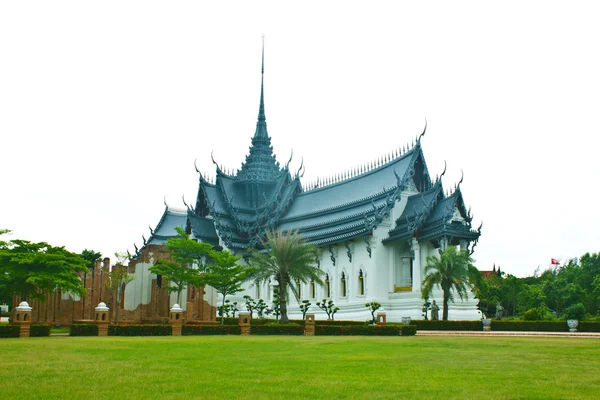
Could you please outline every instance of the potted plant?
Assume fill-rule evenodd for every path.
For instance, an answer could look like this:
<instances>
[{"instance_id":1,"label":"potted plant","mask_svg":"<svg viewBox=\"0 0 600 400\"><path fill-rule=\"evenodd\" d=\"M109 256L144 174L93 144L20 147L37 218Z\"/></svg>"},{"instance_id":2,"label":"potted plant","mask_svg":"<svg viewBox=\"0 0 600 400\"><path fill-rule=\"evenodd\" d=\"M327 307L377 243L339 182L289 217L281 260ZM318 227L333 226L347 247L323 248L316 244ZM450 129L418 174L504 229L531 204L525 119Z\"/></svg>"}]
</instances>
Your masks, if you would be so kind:
<instances>
[{"instance_id":1,"label":"potted plant","mask_svg":"<svg viewBox=\"0 0 600 400\"><path fill-rule=\"evenodd\" d=\"M570 332L577 332L578 321L584 318L585 312L585 308L582 303L577 303L572 305L565 310L565 315L567 320L567 324Z\"/></svg>"}]
</instances>

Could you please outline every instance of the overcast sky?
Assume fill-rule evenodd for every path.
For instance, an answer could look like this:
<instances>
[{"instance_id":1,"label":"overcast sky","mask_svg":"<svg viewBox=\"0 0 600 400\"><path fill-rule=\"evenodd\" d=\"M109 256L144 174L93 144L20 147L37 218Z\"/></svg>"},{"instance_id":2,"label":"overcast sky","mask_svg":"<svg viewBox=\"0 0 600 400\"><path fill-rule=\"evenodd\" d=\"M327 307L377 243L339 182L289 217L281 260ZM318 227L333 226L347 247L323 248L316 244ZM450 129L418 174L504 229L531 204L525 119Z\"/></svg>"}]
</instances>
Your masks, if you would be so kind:
<instances>
[{"instance_id":1,"label":"overcast sky","mask_svg":"<svg viewBox=\"0 0 600 400\"><path fill-rule=\"evenodd\" d=\"M428 120L428 129L422 144L429 171L435 176L448 164L444 187L454 187L464 169L463 195L474 216L476 227L483 220L483 233L474 255L479 269L488 270L495 264L518 276L530 275L538 267L547 268L552 257L564 260L600 250L599 160L600 106L599 10L596 2L415 2L296 2L213 2L219 6L190 2L120 1L94 2L80 1L0 2L0 120L1 154L0 228L13 229L13 238L47 242L78 252L88 247L106 255L132 248L155 227L164 209L163 198L172 206L183 208L182 196L193 205L199 182L194 167L215 176L209 153L228 168L238 168L247 153L255 127L259 99L261 35L265 35L265 99L268 128L278 160L283 163L294 150L293 168L304 158L306 181L345 171L413 141Z\"/></svg>"}]
</instances>

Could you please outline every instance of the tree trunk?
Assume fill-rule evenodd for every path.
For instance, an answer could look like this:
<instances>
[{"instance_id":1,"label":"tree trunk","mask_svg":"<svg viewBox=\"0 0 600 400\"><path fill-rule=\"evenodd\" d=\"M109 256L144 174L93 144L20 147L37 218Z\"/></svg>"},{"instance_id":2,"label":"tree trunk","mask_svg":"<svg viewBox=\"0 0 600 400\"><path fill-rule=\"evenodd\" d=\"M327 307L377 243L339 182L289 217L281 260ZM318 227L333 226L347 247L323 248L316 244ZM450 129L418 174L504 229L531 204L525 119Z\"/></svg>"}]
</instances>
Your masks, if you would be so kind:
<instances>
[{"instance_id":1,"label":"tree trunk","mask_svg":"<svg viewBox=\"0 0 600 400\"><path fill-rule=\"evenodd\" d=\"M222 326L224 325L225 311L224 313L225 307L225 296L223 296L222 310L221 315L221 324ZM234 316L235 318L235 315Z\"/></svg>"},{"instance_id":2,"label":"tree trunk","mask_svg":"<svg viewBox=\"0 0 600 400\"><path fill-rule=\"evenodd\" d=\"M182 289L180 289L179 291L178 289L177 296L177 304L181 306L180 301L181 297L181 293Z\"/></svg>"},{"instance_id":3,"label":"tree trunk","mask_svg":"<svg viewBox=\"0 0 600 400\"><path fill-rule=\"evenodd\" d=\"M446 321L447 319L448 321L448 311L449 295L449 291L444 290L443 295L443 316L442 320Z\"/></svg>"},{"instance_id":4,"label":"tree trunk","mask_svg":"<svg viewBox=\"0 0 600 400\"><path fill-rule=\"evenodd\" d=\"M287 324L289 321L287 313L287 302L286 298L287 290L287 286L286 282L279 282L280 286L279 290L280 298L280 323L285 324Z\"/></svg>"}]
</instances>

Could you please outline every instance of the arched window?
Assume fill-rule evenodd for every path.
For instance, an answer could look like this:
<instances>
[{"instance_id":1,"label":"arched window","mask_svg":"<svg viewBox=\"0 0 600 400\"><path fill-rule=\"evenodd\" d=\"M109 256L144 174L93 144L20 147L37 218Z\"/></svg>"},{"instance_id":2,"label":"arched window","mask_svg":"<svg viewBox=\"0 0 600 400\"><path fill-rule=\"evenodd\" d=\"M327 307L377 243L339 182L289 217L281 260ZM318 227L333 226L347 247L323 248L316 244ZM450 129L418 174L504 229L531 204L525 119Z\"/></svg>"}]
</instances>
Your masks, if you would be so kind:
<instances>
[{"instance_id":1,"label":"arched window","mask_svg":"<svg viewBox=\"0 0 600 400\"><path fill-rule=\"evenodd\" d=\"M359 272L358 278L359 290L359 295L364 295L364 278L362 270L362 268Z\"/></svg>"},{"instance_id":2,"label":"arched window","mask_svg":"<svg viewBox=\"0 0 600 400\"><path fill-rule=\"evenodd\" d=\"M329 276L327 273L325 282L326 290L326 297L329 298L331 297L331 288Z\"/></svg>"},{"instance_id":3,"label":"arched window","mask_svg":"<svg viewBox=\"0 0 600 400\"><path fill-rule=\"evenodd\" d=\"M346 278L344 272L342 272L341 277L341 295L342 297L346 297L347 296L346 285Z\"/></svg>"},{"instance_id":4,"label":"arched window","mask_svg":"<svg viewBox=\"0 0 600 400\"><path fill-rule=\"evenodd\" d=\"M312 299L316 298L316 292L315 281L313 280L311 280L310 285L310 291L311 297Z\"/></svg>"}]
</instances>

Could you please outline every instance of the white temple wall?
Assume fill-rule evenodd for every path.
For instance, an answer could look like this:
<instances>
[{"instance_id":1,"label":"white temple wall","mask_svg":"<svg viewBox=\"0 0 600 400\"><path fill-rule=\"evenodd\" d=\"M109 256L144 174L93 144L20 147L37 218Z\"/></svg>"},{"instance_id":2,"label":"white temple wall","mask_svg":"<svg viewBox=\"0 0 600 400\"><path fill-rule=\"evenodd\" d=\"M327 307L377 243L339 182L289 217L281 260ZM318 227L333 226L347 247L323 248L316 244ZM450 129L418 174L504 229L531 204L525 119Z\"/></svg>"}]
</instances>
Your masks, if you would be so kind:
<instances>
[{"instance_id":1,"label":"white temple wall","mask_svg":"<svg viewBox=\"0 0 600 400\"><path fill-rule=\"evenodd\" d=\"M152 284L152 280L156 278L156 274L150 273L149 268L154 265L154 261L152 257L149 263L137 263L136 266L134 276L134 280L129 283L126 287L124 297L124 302L123 306L125 310L133 311L140 305L144 304L149 304L151 299Z\"/></svg>"}]
</instances>

